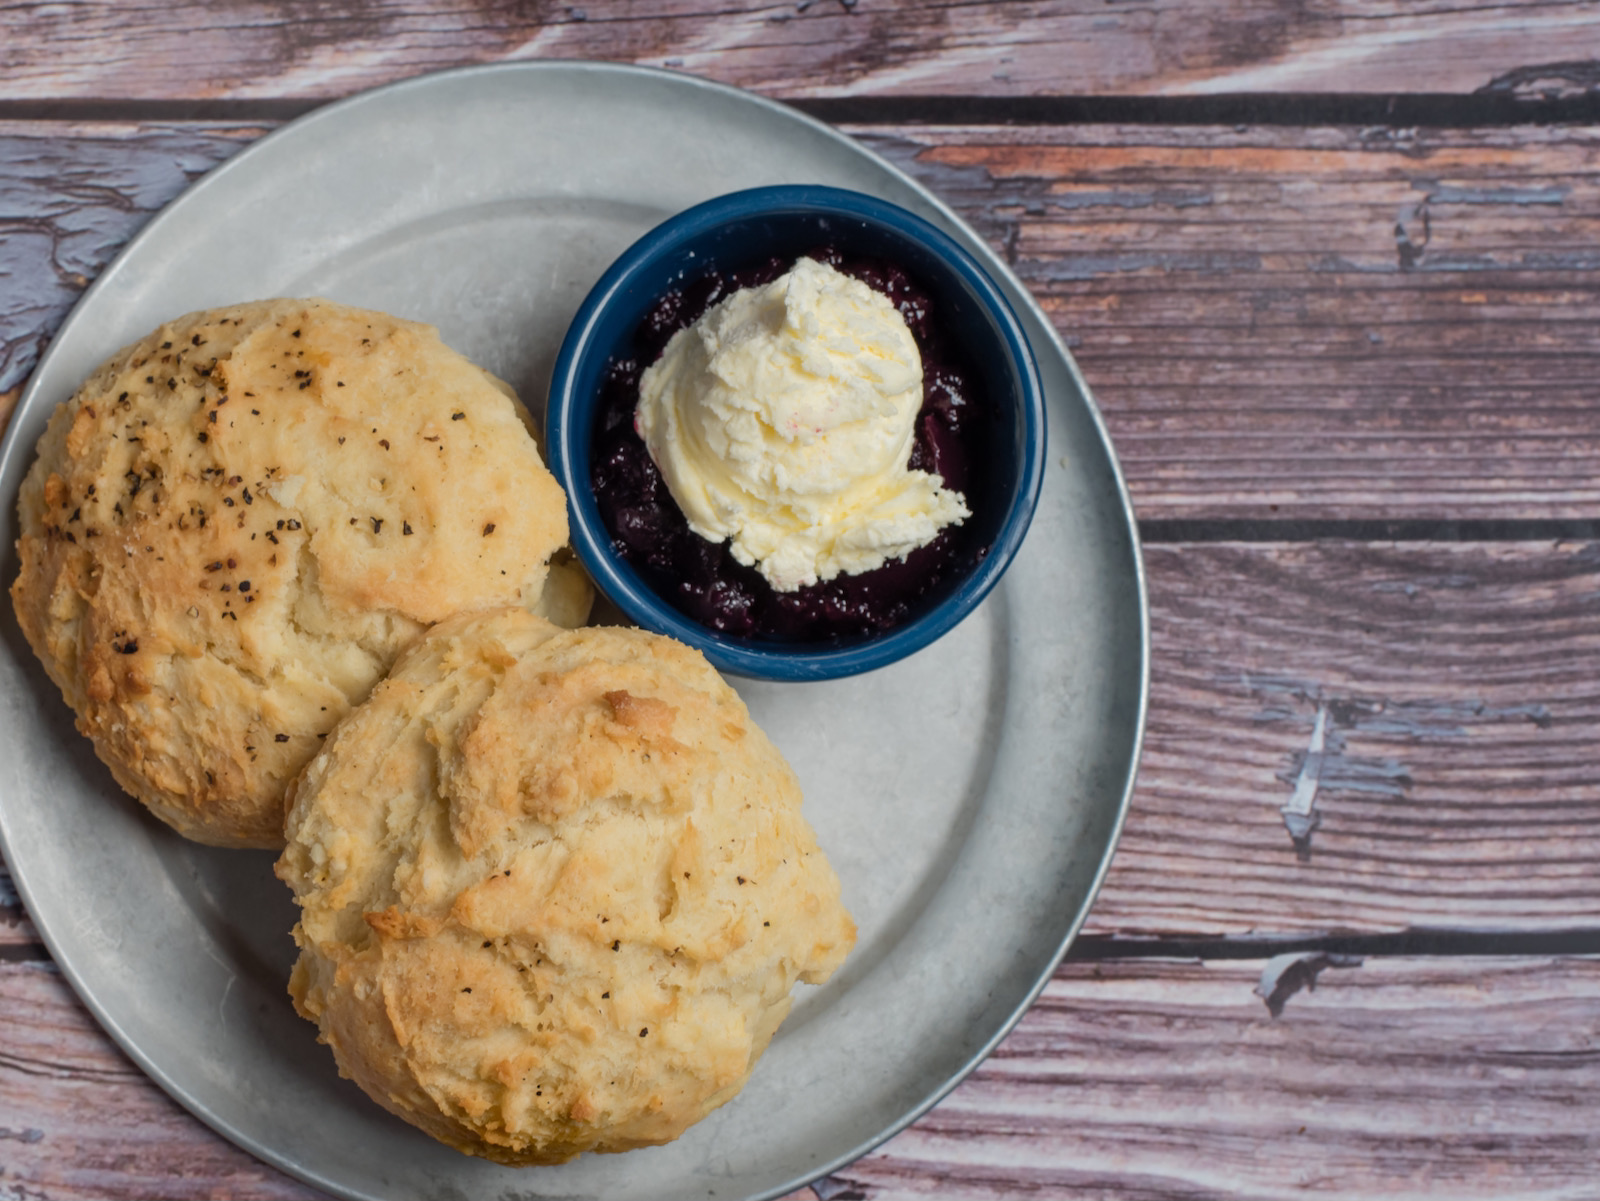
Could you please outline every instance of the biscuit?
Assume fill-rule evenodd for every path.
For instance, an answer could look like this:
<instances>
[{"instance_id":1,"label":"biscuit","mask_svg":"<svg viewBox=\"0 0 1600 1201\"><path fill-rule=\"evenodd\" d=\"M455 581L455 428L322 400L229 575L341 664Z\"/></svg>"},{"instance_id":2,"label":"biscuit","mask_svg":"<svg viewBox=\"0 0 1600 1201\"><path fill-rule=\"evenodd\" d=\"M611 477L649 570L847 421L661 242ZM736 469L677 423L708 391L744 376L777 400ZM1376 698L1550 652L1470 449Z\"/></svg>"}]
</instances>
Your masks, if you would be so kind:
<instances>
[{"instance_id":1,"label":"biscuit","mask_svg":"<svg viewBox=\"0 0 1600 1201\"><path fill-rule=\"evenodd\" d=\"M337 730L291 791L287 847L276 868L302 906L290 992L300 1013L317 1024L343 1072L386 1108L459 1150L510 1164L558 1163L584 1151L617 1151L668 1141L737 1093L789 1008L792 985L826 979L854 943L854 926L839 900L839 884L804 818L795 774L700 653L642 630L596 627L568 632L517 609L458 618L435 627Z\"/></svg>"},{"instance_id":2,"label":"biscuit","mask_svg":"<svg viewBox=\"0 0 1600 1201\"><path fill-rule=\"evenodd\" d=\"M20 626L118 782L182 835L216 845L282 847L283 792L331 729L429 625L463 610L537 600L546 578L546 561L567 539L565 497L541 460L510 389L445 346L431 327L317 300L274 300L182 316L112 357L53 415L20 494L19 576L11 591Z\"/></svg>"}]
</instances>

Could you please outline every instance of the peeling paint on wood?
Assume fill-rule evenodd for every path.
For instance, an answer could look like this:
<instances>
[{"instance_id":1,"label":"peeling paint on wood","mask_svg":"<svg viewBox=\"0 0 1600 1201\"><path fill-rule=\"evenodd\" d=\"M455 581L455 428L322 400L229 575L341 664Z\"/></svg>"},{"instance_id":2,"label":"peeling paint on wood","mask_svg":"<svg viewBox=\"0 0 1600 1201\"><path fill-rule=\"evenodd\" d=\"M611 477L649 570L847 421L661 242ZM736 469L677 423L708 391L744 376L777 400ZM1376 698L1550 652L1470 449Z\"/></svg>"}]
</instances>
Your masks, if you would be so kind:
<instances>
[{"instance_id":1,"label":"peeling paint on wood","mask_svg":"<svg viewBox=\"0 0 1600 1201\"><path fill-rule=\"evenodd\" d=\"M826 1176L814 1181L806 1193L818 1201L868 1201L869 1195L858 1186L842 1178L831 1176Z\"/></svg>"},{"instance_id":2,"label":"peeling paint on wood","mask_svg":"<svg viewBox=\"0 0 1600 1201\"><path fill-rule=\"evenodd\" d=\"M1570 188L1562 186L1530 187L1503 186L1488 188L1471 188L1439 184L1437 181L1413 180L1413 186L1426 191L1426 203L1436 206L1455 204L1488 205L1544 205L1559 206L1565 203L1570 195Z\"/></svg>"},{"instance_id":3,"label":"peeling paint on wood","mask_svg":"<svg viewBox=\"0 0 1600 1201\"><path fill-rule=\"evenodd\" d=\"M1578 61L1567 60L1519 67L1491 79L1481 90L1488 93L1512 94L1522 98L1555 99L1592 94L1600 89L1600 62L1593 59Z\"/></svg>"},{"instance_id":4,"label":"peeling paint on wood","mask_svg":"<svg viewBox=\"0 0 1600 1201\"><path fill-rule=\"evenodd\" d=\"M1347 968L1360 967L1363 961L1360 957L1319 952L1305 952L1275 956L1268 961L1254 990L1255 994L1262 999L1273 1018L1281 1017L1287 1001L1299 991L1315 991L1319 974L1330 968Z\"/></svg>"},{"instance_id":5,"label":"peeling paint on wood","mask_svg":"<svg viewBox=\"0 0 1600 1201\"><path fill-rule=\"evenodd\" d=\"M1431 238L1431 224L1427 198L1417 204L1405 207L1395 225L1395 239L1398 263L1401 271L1414 271L1425 254Z\"/></svg>"},{"instance_id":6,"label":"peeling paint on wood","mask_svg":"<svg viewBox=\"0 0 1600 1201\"><path fill-rule=\"evenodd\" d=\"M1600 712L1589 664L1600 660L1600 545L1360 544L1151 545L1144 548L1152 607L1153 665L1148 731L1138 785L1113 866L1085 926L1086 933L1200 938L1274 931L1373 933L1415 928L1549 930L1600 926L1600 759L1593 751ZM1283 809L1305 774L1316 779L1314 853L1302 858L1286 835ZM1324 715L1321 760L1307 771L1319 713Z\"/></svg>"},{"instance_id":7,"label":"peeling paint on wood","mask_svg":"<svg viewBox=\"0 0 1600 1201\"><path fill-rule=\"evenodd\" d=\"M1325 757L1327 708L1321 705L1317 711L1315 722L1308 747L1301 757L1299 768L1294 778L1294 790L1289 799L1280 810L1292 841L1303 859L1309 858L1311 836L1322 817L1314 808Z\"/></svg>"},{"instance_id":8,"label":"peeling paint on wood","mask_svg":"<svg viewBox=\"0 0 1600 1201\"><path fill-rule=\"evenodd\" d=\"M1303 860L1310 860L1312 832L1321 824L1323 811L1316 806L1320 794L1361 793L1397 802L1405 800L1413 783L1412 771L1392 756L1350 754L1348 747L1349 736L1413 743L1428 740L1469 738L1469 729L1500 722L1529 722L1539 729L1549 729L1553 719L1547 706L1538 703L1495 706L1476 699L1411 701L1374 697L1325 695L1320 686L1280 678L1255 680L1246 677L1245 684L1265 696L1291 696L1316 707L1308 748L1295 752L1277 778L1293 788L1291 796L1280 810L1294 846ZM1257 715L1258 722L1303 721L1299 712L1276 705Z\"/></svg>"},{"instance_id":9,"label":"peeling paint on wood","mask_svg":"<svg viewBox=\"0 0 1600 1201\"><path fill-rule=\"evenodd\" d=\"M105 267L134 232L193 181L262 132L257 126L61 126L49 123L0 123L0 429L44 346L89 282Z\"/></svg>"}]
</instances>

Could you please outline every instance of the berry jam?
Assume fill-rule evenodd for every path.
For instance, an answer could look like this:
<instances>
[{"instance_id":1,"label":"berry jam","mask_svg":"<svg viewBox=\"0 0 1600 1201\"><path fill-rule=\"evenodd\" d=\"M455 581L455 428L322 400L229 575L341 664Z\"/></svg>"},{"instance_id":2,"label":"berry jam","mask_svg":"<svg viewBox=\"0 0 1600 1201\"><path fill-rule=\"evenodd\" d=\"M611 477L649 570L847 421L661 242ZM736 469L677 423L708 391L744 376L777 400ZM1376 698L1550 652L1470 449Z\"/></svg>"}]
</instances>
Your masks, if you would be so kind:
<instances>
[{"instance_id":1,"label":"berry jam","mask_svg":"<svg viewBox=\"0 0 1600 1201\"><path fill-rule=\"evenodd\" d=\"M869 572L838 577L790 592L776 592L756 570L734 561L727 543L713 543L692 532L633 425L643 368L657 359L674 333L693 324L716 303L739 290L771 283L793 265L775 257L756 266L724 274L715 268L683 289L667 292L642 320L633 337L632 354L609 362L596 419L590 483L615 550L660 595L697 623L732 636L805 643L845 643L894 628L918 612L920 602L944 582L962 576L983 559L988 549L974 532L975 520L945 528L927 545ZM983 491L981 449L988 420L957 349L940 336L931 299L899 266L882 260L853 257L824 246L808 256L865 283L895 303L917 343L924 364L923 403L918 415L910 468L940 475L945 487L964 494L970 509Z\"/></svg>"}]
</instances>

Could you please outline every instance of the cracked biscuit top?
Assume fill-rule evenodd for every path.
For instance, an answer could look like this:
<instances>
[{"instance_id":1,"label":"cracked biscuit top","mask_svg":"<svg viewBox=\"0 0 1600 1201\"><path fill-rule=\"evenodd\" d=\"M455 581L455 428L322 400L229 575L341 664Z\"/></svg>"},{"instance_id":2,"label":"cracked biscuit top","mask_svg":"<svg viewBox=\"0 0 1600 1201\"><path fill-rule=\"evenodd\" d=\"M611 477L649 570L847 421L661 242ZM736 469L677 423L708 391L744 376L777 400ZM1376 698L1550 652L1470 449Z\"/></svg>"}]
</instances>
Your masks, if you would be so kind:
<instances>
[{"instance_id":1,"label":"cracked biscuit top","mask_svg":"<svg viewBox=\"0 0 1600 1201\"><path fill-rule=\"evenodd\" d=\"M318 300L273 300L187 315L114 355L53 415L20 494L20 575L10 590L23 631L119 783L185 836L216 845L281 847L284 791L330 731L430 624L464 610L539 600L551 554L567 540L564 496L540 458L510 389L444 345L432 327Z\"/></svg>"},{"instance_id":2,"label":"cracked biscuit top","mask_svg":"<svg viewBox=\"0 0 1600 1201\"><path fill-rule=\"evenodd\" d=\"M278 874L293 887L302 912L294 937L302 950L289 987L300 1013L317 1023L343 1071L383 1106L460 1150L512 1164L560 1162L584 1151L618 1151L669 1140L737 1093L787 1011L794 982L824 980L844 958L856 936L835 876L804 818L797 778L731 689L695 650L633 628L560 629L519 609L460 617L432 629L333 736L294 787Z\"/></svg>"}]
</instances>

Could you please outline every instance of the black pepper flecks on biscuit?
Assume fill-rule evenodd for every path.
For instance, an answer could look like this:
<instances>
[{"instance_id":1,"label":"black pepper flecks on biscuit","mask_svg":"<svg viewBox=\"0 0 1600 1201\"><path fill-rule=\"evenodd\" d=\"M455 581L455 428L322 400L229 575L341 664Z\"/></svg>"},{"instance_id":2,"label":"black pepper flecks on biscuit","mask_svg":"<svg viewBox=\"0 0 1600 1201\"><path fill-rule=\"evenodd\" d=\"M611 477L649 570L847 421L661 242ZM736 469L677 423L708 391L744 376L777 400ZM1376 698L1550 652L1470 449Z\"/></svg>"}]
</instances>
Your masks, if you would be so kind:
<instances>
[{"instance_id":1,"label":"black pepper flecks on biscuit","mask_svg":"<svg viewBox=\"0 0 1600 1201\"><path fill-rule=\"evenodd\" d=\"M443 344L432 327L318 300L273 300L183 316L111 358L53 415L19 497L21 573L10 591L24 632L119 783L184 835L216 845L281 847L284 789L332 729L429 625L460 611L509 603L537 604L551 554L566 541L565 497L541 460L510 390Z\"/></svg>"},{"instance_id":2,"label":"black pepper flecks on biscuit","mask_svg":"<svg viewBox=\"0 0 1600 1201\"><path fill-rule=\"evenodd\" d=\"M795 981L821 982L842 962L856 936L835 876L804 818L798 780L734 692L695 650L634 628L562 630L517 608L460 617L434 627L342 725L294 785L279 871L302 909L294 937L302 950L289 987L298 1009L331 1045L341 1070L383 1106L457 1149L511 1164L557 1163L585 1151L616 1151L668 1141L738 1092L785 1015Z\"/></svg>"}]
</instances>

